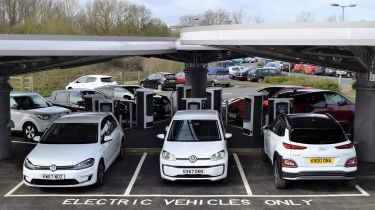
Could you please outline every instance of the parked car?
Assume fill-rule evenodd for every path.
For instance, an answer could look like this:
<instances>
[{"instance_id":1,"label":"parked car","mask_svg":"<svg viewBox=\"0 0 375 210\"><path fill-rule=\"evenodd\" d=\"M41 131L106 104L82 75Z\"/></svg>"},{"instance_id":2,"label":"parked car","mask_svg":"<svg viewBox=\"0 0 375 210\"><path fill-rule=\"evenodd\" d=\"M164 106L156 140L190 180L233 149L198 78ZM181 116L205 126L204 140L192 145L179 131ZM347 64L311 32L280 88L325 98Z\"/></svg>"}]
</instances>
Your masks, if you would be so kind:
<instances>
[{"instance_id":1,"label":"parked car","mask_svg":"<svg viewBox=\"0 0 375 210\"><path fill-rule=\"evenodd\" d=\"M346 70L336 70L335 75L336 77L337 75L337 77L341 75L343 77L351 78L352 76L352 71Z\"/></svg>"},{"instance_id":2,"label":"parked car","mask_svg":"<svg viewBox=\"0 0 375 210\"><path fill-rule=\"evenodd\" d=\"M73 89L78 88L93 89L102 86L113 85L117 85L117 83L111 76L99 75L86 75L88 76L83 76L70 83L66 86L66 89Z\"/></svg>"},{"instance_id":3,"label":"parked car","mask_svg":"<svg viewBox=\"0 0 375 210\"><path fill-rule=\"evenodd\" d=\"M231 66L227 68L229 71L229 75L231 79L234 79L235 78L237 73L241 71L244 67L242 66Z\"/></svg>"},{"instance_id":4,"label":"parked car","mask_svg":"<svg viewBox=\"0 0 375 210\"><path fill-rule=\"evenodd\" d=\"M352 187L356 187L357 161L356 152L354 147L345 134L342 128L336 120L328 114L292 114L288 115L281 115L270 125L264 127L264 138L263 161L270 161L273 166L274 183L276 188L286 188L288 181L295 180L345 180L346 185Z\"/></svg>"},{"instance_id":5,"label":"parked car","mask_svg":"<svg viewBox=\"0 0 375 210\"><path fill-rule=\"evenodd\" d=\"M276 62L277 61L273 62L270 62L265 64L264 67L265 68L276 70L277 72L281 72L283 66L282 65L280 62Z\"/></svg>"},{"instance_id":6,"label":"parked car","mask_svg":"<svg viewBox=\"0 0 375 210\"><path fill-rule=\"evenodd\" d=\"M78 187L92 185L103 186L105 173L116 159L116 157L123 159L125 155L125 139L123 131L115 117L109 113L79 113L62 117L54 122L36 146L27 156L24 162L23 170L24 184L35 187Z\"/></svg>"},{"instance_id":7,"label":"parked car","mask_svg":"<svg viewBox=\"0 0 375 210\"><path fill-rule=\"evenodd\" d=\"M153 102L154 116L156 119L160 119L165 117L165 115L169 113L171 110L171 103L170 99L166 96L161 95L159 94L155 94L154 92L153 97ZM123 88L129 91L132 95L132 100L134 100L136 96L136 90L139 89L144 89L144 87L136 85L118 85L117 87Z\"/></svg>"},{"instance_id":8,"label":"parked car","mask_svg":"<svg viewBox=\"0 0 375 210\"><path fill-rule=\"evenodd\" d=\"M315 74L316 66L312 65L304 65L303 68L304 73L307 74Z\"/></svg>"},{"instance_id":9,"label":"parked car","mask_svg":"<svg viewBox=\"0 0 375 210\"><path fill-rule=\"evenodd\" d=\"M207 79L207 85L209 85L213 87L217 85L223 85L227 87L231 86L230 85L230 81L229 70L223 67L210 67L208 68Z\"/></svg>"},{"instance_id":10,"label":"parked car","mask_svg":"<svg viewBox=\"0 0 375 210\"><path fill-rule=\"evenodd\" d=\"M320 66L316 66L315 73L315 75L325 75L326 69L325 67Z\"/></svg>"},{"instance_id":11,"label":"parked car","mask_svg":"<svg viewBox=\"0 0 375 210\"><path fill-rule=\"evenodd\" d=\"M177 79L175 75L176 74L165 72L157 72L159 73L154 73L150 75L146 78L141 81L140 84L142 86L146 88L159 89L157 90L170 89L176 89Z\"/></svg>"},{"instance_id":12,"label":"parked car","mask_svg":"<svg viewBox=\"0 0 375 210\"><path fill-rule=\"evenodd\" d=\"M23 135L29 140L34 140L32 139L40 133L45 132L51 125L54 121L62 116L70 113L70 110L60 107L54 106L40 95L36 93L10 93L10 105L11 119L15 125L10 129L13 131L22 131Z\"/></svg>"},{"instance_id":13,"label":"parked car","mask_svg":"<svg viewBox=\"0 0 375 210\"><path fill-rule=\"evenodd\" d=\"M260 69L255 69L249 72L248 77L247 75L247 80L253 82L262 82L266 76L280 76L284 75L274 69L264 68L258 68Z\"/></svg>"},{"instance_id":14,"label":"parked car","mask_svg":"<svg viewBox=\"0 0 375 210\"><path fill-rule=\"evenodd\" d=\"M72 112L83 111L85 110L84 101L84 96L88 95L99 94L103 95L104 97L108 97L107 96L97 91L89 89L68 89L66 90L60 90L52 92L51 96L49 98L49 102L50 102L55 106L63 107L68 109Z\"/></svg>"},{"instance_id":15,"label":"parked car","mask_svg":"<svg viewBox=\"0 0 375 210\"><path fill-rule=\"evenodd\" d=\"M103 94L110 98L116 98L121 99L130 100L134 98L134 96L132 93L125 89L117 86L103 86L101 87L95 88L94 90Z\"/></svg>"},{"instance_id":16,"label":"parked car","mask_svg":"<svg viewBox=\"0 0 375 210\"><path fill-rule=\"evenodd\" d=\"M263 94L263 108L264 112L266 112L268 107L268 99L270 98L279 97L279 93L281 98L283 96L282 94L286 92L291 91L302 89L307 89L311 87L295 86L270 86L268 87L262 88L256 91ZM237 98L229 102L228 109L229 117L233 119L243 120L244 116L245 105L244 102L244 98Z\"/></svg>"},{"instance_id":17,"label":"parked car","mask_svg":"<svg viewBox=\"0 0 375 210\"><path fill-rule=\"evenodd\" d=\"M246 80L248 75L250 71L256 69L256 67L246 67L239 72L237 72L235 78L239 80Z\"/></svg>"},{"instance_id":18,"label":"parked car","mask_svg":"<svg viewBox=\"0 0 375 210\"><path fill-rule=\"evenodd\" d=\"M335 76L336 74L336 70L332 68L326 68L325 73L325 75L330 76Z\"/></svg>"},{"instance_id":19,"label":"parked car","mask_svg":"<svg viewBox=\"0 0 375 210\"><path fill-rule=\"evenodd\" d=\"M177 180L208 180L215 181L227 178L228 162L228 153L226 140L233 135L225 132L221 119L217 111L207 110L190 110L188 111L177 111L170 124L166 129L166 135L160 133L157 138L164 140L163 147L160 156L160 172L162 180L176 181Z\"/></svg>"},{"instance_id":20,"label":"parked car","mask_svg":"<svg viewBox=\"0 0 375 210\"><path fill-rule=\"evenodd\" d=\"M176 73L177 83L180 84L185 84L185 74L182 70L182 72Z\"/></svg>"}]
</instances>

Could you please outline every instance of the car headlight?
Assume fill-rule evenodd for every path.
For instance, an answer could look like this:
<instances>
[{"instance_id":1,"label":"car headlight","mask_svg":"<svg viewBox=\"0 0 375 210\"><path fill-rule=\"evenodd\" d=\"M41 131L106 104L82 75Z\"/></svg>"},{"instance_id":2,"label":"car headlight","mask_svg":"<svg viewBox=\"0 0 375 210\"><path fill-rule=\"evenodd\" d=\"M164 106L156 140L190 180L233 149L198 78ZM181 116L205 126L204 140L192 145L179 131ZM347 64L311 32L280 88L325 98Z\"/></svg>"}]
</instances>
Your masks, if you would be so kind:
<instances>
[{"instance_id":1,"label":"car headlight","mask_svg":"<svg viewBox=\"0 0 375 210\"><path fill-rule=\"evenodd\" d=\"M176 159L176 157L172 154L164 150L162 152L162 157L164 160L175 161Z\"/></svg>"},{"instance_id":2,"label":"car headlight","mask_svg":"<svg viewBox=\"0 0 375 210\"><path fill-rule=\"evenodd\" d=\"M24 166L29 169L32 170L38 170L39 168L39 166L37 166L31 163L29 159L27 157L24 162Z\"/></svg>"},{"instance_id":3,"label":"car headlight","mask_svg":"<svg viewBox=\"0 0 375 210\"><path fill-rule=\"evenodd\" d=\"M95 161L94 158L90 158L86 160L79 163L74 166L73 165L73 170L79 170L91 167L92 166L93 166Z\"/></svg>"},{"instance_id":4,"label":"car headlight","mask_svg":"<svg viewBox=\"0 0 375 210\"><path fill-rule=\"evenodd\" d=\"M35 114L39 119L44 120L50 120L52 117L52 115L48 114Z\"/></svg>"},{"instance_id":5,"label":"car headlight","mask_svg":"<svg viewBox=\"0 0 375 210\"><path fill-rule=\"evenodd\" d=\"M221 151L216 153L212 155L210 159L211 161L215 161L219 160L224 159L225 155L225 151L223 150Z\"/></svg>"}]
</instances>

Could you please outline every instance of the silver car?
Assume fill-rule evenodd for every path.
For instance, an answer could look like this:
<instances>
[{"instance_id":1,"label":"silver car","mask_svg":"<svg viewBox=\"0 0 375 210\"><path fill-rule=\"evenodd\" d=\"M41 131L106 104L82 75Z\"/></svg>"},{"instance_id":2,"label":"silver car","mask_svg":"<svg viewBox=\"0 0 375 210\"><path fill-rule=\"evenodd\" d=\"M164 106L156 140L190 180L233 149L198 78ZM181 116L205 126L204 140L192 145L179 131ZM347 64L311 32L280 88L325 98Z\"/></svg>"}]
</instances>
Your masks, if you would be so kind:
<instances>
[{"instance_id":1,"label":"silver car","mask_svg":"<svg viewBox=\"0 0 375 210\"><path fill-rule=\"evenodd\" d=\"M228 87L230 86L229 70L223 67L210 67L212 68L208 68L207 81L207 85L214 87L217 85L220 85Z\"/></svg>"}]
</instances>

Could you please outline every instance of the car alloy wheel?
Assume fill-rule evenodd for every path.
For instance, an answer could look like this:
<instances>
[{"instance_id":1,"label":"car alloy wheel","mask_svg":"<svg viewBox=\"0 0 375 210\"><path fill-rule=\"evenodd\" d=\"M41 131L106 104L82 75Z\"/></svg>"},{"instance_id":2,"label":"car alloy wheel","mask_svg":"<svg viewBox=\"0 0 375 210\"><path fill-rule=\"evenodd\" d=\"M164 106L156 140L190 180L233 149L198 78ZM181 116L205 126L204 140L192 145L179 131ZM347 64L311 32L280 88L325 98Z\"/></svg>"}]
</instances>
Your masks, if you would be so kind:
<instances>
[{"instance_id":1,"label":"car alloy wheel","mask_svg":"<svg viewBox=\"0 0 375 210\"><path fill-rule=\"evenodd\" d=\"M38 131L37 130L36 126L35 125L31 123L28 123L24 126L23 131L23 132L26 138L30 140L33 140L35 136L36 136Z\"/></svg>"},{"instance_id":2,"label":"car alloy wheel","mask_svg":"<svg viewBox=\"0 0 375 210\"><path fill-rule=\"evenodd\" d=\"M257 80L258 82L262 82L264 80L262 78L258 78Z\"/></svg>"},{"instance_id":3,"label":"car alloy wheel","mask_svg":"<svg viewBox=\"0 0 375 210\"><path fill-rule=\"evenodd\" d=\"M349 78L351 77L351 73L347 72L349 73L346 73L346 77Z\"/></svg>"},{"instance_id":4,"label":"car alloy wheel","mask_svg":"<svg viewBox=\"0 0 375 210\"><path fill-rule=\"evenodd\" d=\"M160 84L158 84L157 88L160 92L162 89L162 85Z\"/></svg>"},{"instance_id":5,"label":"car alloy wheel","mask_svg":"<svg viewBox=\"0 0 375 210\"><path fill-rule=\"evenodd\" d=\"M103 163L102 160L99 164L97 172L97 177L96 186L98 187L102 186L104 182L105 168Z\"/></svg>"}]
</instances>

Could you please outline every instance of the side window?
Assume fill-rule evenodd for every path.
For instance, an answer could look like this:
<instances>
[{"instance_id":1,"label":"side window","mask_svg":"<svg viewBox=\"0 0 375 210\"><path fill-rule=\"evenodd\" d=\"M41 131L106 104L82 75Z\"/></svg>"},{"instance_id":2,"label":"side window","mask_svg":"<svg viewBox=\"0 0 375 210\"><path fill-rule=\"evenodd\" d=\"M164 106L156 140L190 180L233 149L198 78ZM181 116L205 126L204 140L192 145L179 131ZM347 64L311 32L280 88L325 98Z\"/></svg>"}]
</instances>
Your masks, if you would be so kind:
<instances>
[{"instance_id":1,"label":"side window","mask_svg":"<svg viewBox=\"0 0 375 210\"><path fill-rule=\"evenodd\" d=\"M152 75L149 75L147 79L149 79L150 80L155 78L155 74L150 74Z\"/></svg>"},{"instance_id":2,"label":"side window","mask_svg":"<svg viewBox=\"0 0 375 210\"><path fill-rule=\"evenodd\" d=\"M86 83L87 79L88 78L84 76L84 77L79 78L76 83Z\"/></svg>"},{"instance_id":3,"label":"side window","mask_svg":"<svg viewBox=\"0 0 375 210\"><path fill-rule=\"evenodd\" d=\"M56 97L55 100L58 101L68 101L69 93L65 92L59 92L61 93L56 93Z\"/></svg>"},{"instance_id":4,"label":"side window","mask_svg":"<svg viewBox=\"0 0 375 210\"><path fill-rule=\"evenodd\" d=\"M80 94L81 93L71 93L69 99L70 103L76 104L79 102L77 101L81 101L83 100Z\"/></svg>"},{"instance_id":5,"label":"side window","mask_svg":"<svg viewBox=\"0 0 375 210\"><path fill-rule=\"evenodd\" d=\"M326 101L324 95L321 93L314 93L316 94L311 94L309 98L310 100L310 104L317 107L324 107L326 105Z\"/></svg>"},{"instance_id":6,"label":"side window","mask_svg":"<svg viewBox=\"0 0 375 210\"><path fill-rule=\"evenodd\" d=\"M13 109L19 109L19 105L18 104L14 99L15 98L10 98L10 108Z\"/></svg>"},{"instance_id":7,"label":"side window","mask_svg":"<svg viewBox=\"0 0 375 210\"><path fill-rule=\"evenodd\" d=\"M112 134L113 130L115 130L117 127L118 126L116 121L113 117L113 116L110 115L108 118L108 120L110 123L112 127L111 132Z\"/></svg>"},{"instance_id":8,"label":"side window","mask_svg":"<svg viewBox=\"0 0 375 210\"><path fill-rule=\"evenodd\" d=\"M340 95L336 93L330 92L331 93L326 93L325 96L326 101L327 105L336 105L341 104L346 102L346 100Z\"/></svg>"},{"instance_id":9,"label":"side window","mask_svg":"<svg viewBox=\"0 0 375 210\"><path fill-rule=\"evenodd\" d=\"M267 74L268 73L268 69L263 69L262 72L262 74Z\"/></svg>"},{"instance_id":10,"label":"side window","mask_svg":"<svg viewBox=\"0 0 375 210\"><path fill-rule=\"evenodd\" d=\"M270 130L275 133L276 133L276 124L278 123L278 119L274 120L270 125Z\"/></svg>"},{"instance_id":11,"label":"side window","mask_svg":"<svg viewBox=\"0 0 375 210\"><path fill-rule=\"evenodd\" d=\"M286 125L284 121L280 118L279 118L273 122L271 126L271 128L272 132L279 136L284 136L285 132Z\"/></svg>"},{"instance_id":12,"label":"side window","mask_svg":"<svg viewBox=\"0 0 375 210\"><path fill-rule=\"evenodd\" d=\"M274 70L269 70L269 73L274 75L278 73Z\"/></svg>"},{"instance_id":13,"label":"side window","mask_svg":"<svg viewBox=\"0 0 375 210\"><path fill-rule=\"evenodd\" d=\"M100 134L102 138L103 138L108 135L110 135L109 124L107 116L106 119L105 117L101 123L101 130Z\"/></svg>"},{"instance_id":14,"label":"side window","mask_svg":"<svg viewBox=\"0 0 375 210\"><path fill-rule=\"evenodd\" d=\"M86 82L89 83L95 82L97 79L98 78L92 77L88 77Z\"/></svg>"}]
</instances>

